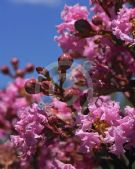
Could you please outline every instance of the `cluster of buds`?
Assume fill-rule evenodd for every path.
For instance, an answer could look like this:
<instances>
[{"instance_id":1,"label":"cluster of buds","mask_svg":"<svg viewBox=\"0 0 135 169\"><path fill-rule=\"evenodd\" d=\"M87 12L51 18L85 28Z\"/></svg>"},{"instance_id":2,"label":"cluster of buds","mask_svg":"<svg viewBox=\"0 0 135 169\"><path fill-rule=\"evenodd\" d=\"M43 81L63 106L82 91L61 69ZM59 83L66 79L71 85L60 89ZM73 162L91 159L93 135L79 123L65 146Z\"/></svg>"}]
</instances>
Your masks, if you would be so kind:
<instances>
[{"instance_id":1,"label":"cluster of buds","mask_svg":"<svg viewBox=\"0 0 135 169\"><path fill-rule=\"evenodd\" d=\"M36 70L39 75L38 79L37 80L33 78L28 80L25 84L25 88L26 90L29 94L33 94L42 93L43 95L50 96L54 96L58 98L62 101L69 101L73 96L74 95L78 95L77 90L78 89L73 88L63 89L63 85L66 79L66 72L71 66L73 62L73 61L72 57L68 54L65 53L59 57L58 62L58 67L59 83L55 82L51 76L50 75L49 71L45 68L41 67L37 67Z\"/></svg>"},{"instance_id":2,"label":"cluster of buds","mask_svg":"<svg viewBox=\"0 0 135 169\"><path fill-rule=\"evenodd\" d=\"M59 57L58 60L58 73L59 81L57 82L51 77L49 71L45 68L41 67L37 67L36 70L39 75L38 79L36 79L32 78L25 82L25 89L27 93L32 94L36 94L40 93L43 95L48 96L52 96L57 98L58 100L66 103L68 107L70 107L73 112L75 112L74 104L78 102L83 109L83 114L87 114L88 112L87 101L86 97L84 100L84 90L80 89L87 85L86 82L87 81L86 77L82 75L80 81L75 81L73 86L64 88L64 85L63 85L66 81L66 76L67 70L71 68L73 61L73 60L70 54L67 54L65 53ZM80 99L84 101L79 102ZM82 74L84 73L82 72L81 72Z\"/></svg>"},{"instance_id":3,"label":"cluster of buds","mask_svg":"<svg viewBox=\"0 0 135 169\"><path fill-rule=\"evenodd\" d=\"M26 82L25 87L26 91L31 94L43 93L43 94L47 96L51 96L51 95L60 97L61 100L63 96L63 92L64 92L62 87L64 82L65 82L66 78L66 72L71 66L73 61L72 57L68 54L65 53L59 57L58 62L58 67L59 79L59 83L56 83L50 75L49 71L45 68L41 67L37 67L36 70L39 75L38 80L34 79L31 79Z\"/></svg>"},{"instance_id":4,"label":"cluster of buds","mask_svg":"<svg viewBox=\"0 0 135 169\"><path fill-rule=\"evenodd\" d=\"M13 58L10 62L13 69L13 71L11 70L9 66L5 65L4 64L1 68L0 66L0 72L5 75L10 76L12 78L22 77L22 79L25 75L34 71L34 65L29 63L29 64L26 65L24 69L19 68L19 60L17 58Z\"/></svg>"}]
</instances>

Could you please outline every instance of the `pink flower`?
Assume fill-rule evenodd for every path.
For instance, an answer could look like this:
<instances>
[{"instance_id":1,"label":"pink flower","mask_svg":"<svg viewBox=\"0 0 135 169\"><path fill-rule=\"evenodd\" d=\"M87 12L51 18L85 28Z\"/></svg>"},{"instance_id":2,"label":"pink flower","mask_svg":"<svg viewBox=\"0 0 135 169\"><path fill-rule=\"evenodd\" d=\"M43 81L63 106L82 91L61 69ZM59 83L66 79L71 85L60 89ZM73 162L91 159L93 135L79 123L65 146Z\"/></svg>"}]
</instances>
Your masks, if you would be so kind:
<instances>
[{"instance_id":1,"label":"pink flower","mask_svg":"<svg viewBox=\"0 0 135 169\"><path fill-rule=\"evenodd\" d=\"M124 43L135 43L135 39L133 34L135 25L134 26L135 12L135 8L129 8L131 9L124 7L119 11L117 18L112 21L112 30L114 35L116 35L116 37L124 41L126 42Z\"/></svg>"},{"instance_id":2,"label":"pink flower","mask_svg":"<svg viewBox=\"0 0 135 169\"><path fill-rule=\"evenodd\" d=\"M95 132L86 132L82 130L78 130L76 133L76 137L77 135L80 139L82 144L81 145L81 151L87 153L92 153L93 150L97 148L99 148L101 142L100 141L100 137L98 133L97 132L93 133Z\"/></svg>"},{"instance_id":3,"label":"pink flower","mask_svg":"<svg viewBox=\"0 0 135 169\"><path fill-rule=\"evenodd\" d=\"M73 6L71 6L65 5L64 9L61 14L61 16L64 21L65 22L69 22L73 20L82 19L88 19L88 11L86 6L82 6L78 4L77 4Z\"/></svg>"},{"instance_id":4,"label":"pink flower","mask_svg":"<svg viewBox=\"0 0 135 169\"><path fill-rule=\"evenodd\" d=\"M97 151L102 149L102 144L106 145L108 149L108 151L116 155L124 154L126 150L126 149L130 149L131 147L135 147L135 137L133 133L134 133L135 125L135 109L130 107L126 107L125 112L121 112L119 104L116 102L112 101L108 98L104 98L100 97L98 101L94 104L90 103L89 108L90 114L86 115L83 115L79 114L79 115L76 122L80 126L77 130L76 132L76 136L78 136L81 141L81 151L86 152L91 152L96 149Z\"/></svg>"},{"instance_id":5,"label":"pink flower","mask_svg":"<svg viewBox=\"0 0 135 169\"><path fill-rule=\"evenodd\" d=\"M32 104L34 102L39 102L41 98L41 95L37 95L31 96L33 95L28 95L25 91L24 87L25 79L19 78L18 78L14 81L8 84L8 86L4 89L0 91L0 125L7 129L8 129L12 130L14 127L14 122L16 121L17 117L17 111Z\"/></svg>"},{"instance_id":6,"label":"pink flower","mask_svg":"<svg viewBox=\"0 0 135 169\"><path fill-rule=\"evenodd\" d=\"M135 110L133 108L129 107L128 106L125 110L125 116L117 121L118 122L117 126L110 126L106 132L105 143L108 143L112 145L110 148L110 151L115 154L117 155L122 154L128 149L132 147L135 147L134 141L135 139L134 133L135 123L135 117L134 119L135 114Z\"/></svg>"},{"instance_id":7,"label":"pink flower","mask_svg":"<svg viewBox=\"0 0 135 169\"><path fill-rule=\"evenodd\" d=\"M39 109L37 104L35 104L31 107L28 107L21 110L18 114L20 120L19 120L15 126L15 128L19 135L17 136L12 136L11 138L14 144L20 151L21 154L22 152L22 156L25 157L30 156L35 150L38 143L38 141L40 141L44 139L44 135L42 135L42 132L44 128L44 123L48 121L47 120L45 116L44 111L43 111Z\"/></svg>"},{"instance_id":8,"label":"pink flower","mask_svg":"<svg viewBox=\"0 0 135 169\"><path fill-rule=\"evenodd\" d=\"M101 99L101 103L99 103L99 105L97 101L97 105L98 106L90 104L89 107L90 112L92 112L92 117L96 119L97 118L102 119L100 120L105 120L108 124L113 125L117 124L117 120L121 119L120 118L120 108L119 103L114 101L108 100L102 101ZM102 97L101 98L102 100Z\"/></svg>"},{"instance_id":9,"label":"pink flower","mask_svg":"<svg viewBox=\"0 0 135 169\"><path fill-rule=\"evenodd\" d=\"M69 6L65 5L64 9L61 14L61 16L64 22L57 26L58 33L60 34L59 36L55 37L56 42L57 41L64 51L65 52L72 50L77 51L81 53L82 49L85 44L85 40L79 40L79 38L74 36L72 33L75 31L74 26L75 21L79 19L88 19L88 13L89 15L87 8L85 6L81 6L78 4L77 4L73 6Z\"/></svg>"},{"instance_id":10,"label":"pink flower","mask_svg":"<svg viewBox=\"0 0 135 169\"><path fill-rule=\"evenodd\" d=\"M58 160L55 160L54 163L54 169L77 169L75 167L70 164L65 164Z\"/></svg>"},{"instance_id":11,"label":"pink flower","mask_svg":"<svg viewBox=\"0 0 135 169\"><path fill-rule=\"evenodd\" d=\"M63 119L70 119L71 117L71 111L68 107L66 103L60 101L55 98L54 98L51 104L50 105L51 109L49 110L52 114L54 109L54 114L59 117ZM46 110L47 112L47 109Z\"/></svg>"}]
</instances>

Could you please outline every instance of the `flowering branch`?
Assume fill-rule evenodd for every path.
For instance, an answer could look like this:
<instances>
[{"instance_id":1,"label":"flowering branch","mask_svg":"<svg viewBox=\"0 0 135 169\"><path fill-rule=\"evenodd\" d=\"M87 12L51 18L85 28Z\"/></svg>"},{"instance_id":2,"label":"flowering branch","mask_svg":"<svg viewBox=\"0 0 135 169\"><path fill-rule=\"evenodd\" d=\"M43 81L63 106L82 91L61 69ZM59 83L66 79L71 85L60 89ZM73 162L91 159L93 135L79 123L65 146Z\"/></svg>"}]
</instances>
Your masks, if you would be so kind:
<instances>
[{"instance_id":1,"label":"flowering branch","mask_svg":"<svg viewBox=\"0 0 135 169\"><path fill-rule=\"evenodd\" d=\"M58 58L56 76L51 73L52 68L37 67L38 78L24 79L26 74L34 71L34 66L28 63L24 69L19 69L19 60L15 58L11 59L12 72L8 65L0 68L2 74L10 76L13 80L9 85L0 91L0 167L12 169L27 169L31 168L36 169L92 169L96 168L111 169L132 169L135 161L135 79L135 54L134 49L135 45L135 5L133 1L127 0L91 0L92 7L89 12L85 6L76 5L72 6L65 6L62 15L63 23L57 26L58 34L55 39L59 44L63 51L62 55ZM111 98L111 93L122 92L131 103L132 107L127 105L122 110L120 104ZM92 9L93 15L89 20L89 13Z\"/></svg>"}]
</instances>

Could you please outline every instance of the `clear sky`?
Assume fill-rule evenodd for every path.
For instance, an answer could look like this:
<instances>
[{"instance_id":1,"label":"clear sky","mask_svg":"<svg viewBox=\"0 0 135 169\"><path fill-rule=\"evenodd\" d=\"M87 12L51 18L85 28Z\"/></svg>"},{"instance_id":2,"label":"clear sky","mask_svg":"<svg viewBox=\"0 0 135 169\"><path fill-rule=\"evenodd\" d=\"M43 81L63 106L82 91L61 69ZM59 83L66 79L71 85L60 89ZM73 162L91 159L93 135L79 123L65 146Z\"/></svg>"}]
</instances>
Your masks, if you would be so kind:
<instances>
[{"instance_id":1,"label":"clear sky","mask_svg":"<svg viewBox=\"0 0 135 169\"><path fill-rule=\"evenodd\" d=\"M88 0L0 0L0 66L8 63L13 56L17 56L21 60L22 66L26 64L24 63L31 62L38 66L45 66L49 64L54 61L56 61L58 56L60 55L61 51L57 44L54 40L54 36L56 35L56 30L55 26L61 22L60 13L63 8L65 3L71 5L78 3L83 4L88 4ZM0 74L0 87L4 86L4 85L9 79L4 77Z\"/></svg>"}]
</instances>

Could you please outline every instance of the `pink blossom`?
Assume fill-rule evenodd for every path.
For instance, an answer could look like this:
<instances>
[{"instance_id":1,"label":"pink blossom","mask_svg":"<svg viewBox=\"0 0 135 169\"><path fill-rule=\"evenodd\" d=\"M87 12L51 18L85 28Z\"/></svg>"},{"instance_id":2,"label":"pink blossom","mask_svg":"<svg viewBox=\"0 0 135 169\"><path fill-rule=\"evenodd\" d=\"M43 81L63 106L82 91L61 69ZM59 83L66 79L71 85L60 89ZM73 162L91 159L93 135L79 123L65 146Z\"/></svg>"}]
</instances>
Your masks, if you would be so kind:
<instances>
[{"instance_id":1,"label":"pink blossom","mask_svg":"<svg viewBox=\"0 0 135 169\"><path fill-rule=\"evenodd\" d=\"M132 34L133 32L131 31L133 31L132 27L133 29L133 24L132 22L135 17L135 9L133 8L129 8L131 9L124 7L119 11L117 18L112 21L112 28L113 34L117 36L117 38L121 39L122 40L126 42L124 43L133 43L135 42L134 37Z\"/></svg>"},{"instance_id":2,"label":"pink blossom","mask_svg":"<svg viewBox=\"0 0 135 169\"><path fill-rule=\"evenodd\" d=\"M18 112L19 119L20 119L15 126L16 131L18 132L19 136L13 136L11 137L13 142L18 149L20 149L21 147L20 153L22 153L22 156L26 157L31 155L35 150L38 143L38 141L42 140L44 139L44 135L43 137L42 132L44 128L44 123L48 122L43 111L38 108L38 105L35 104L31 107L29 107L25 108Z\"/></svg>"}]
</instances>

